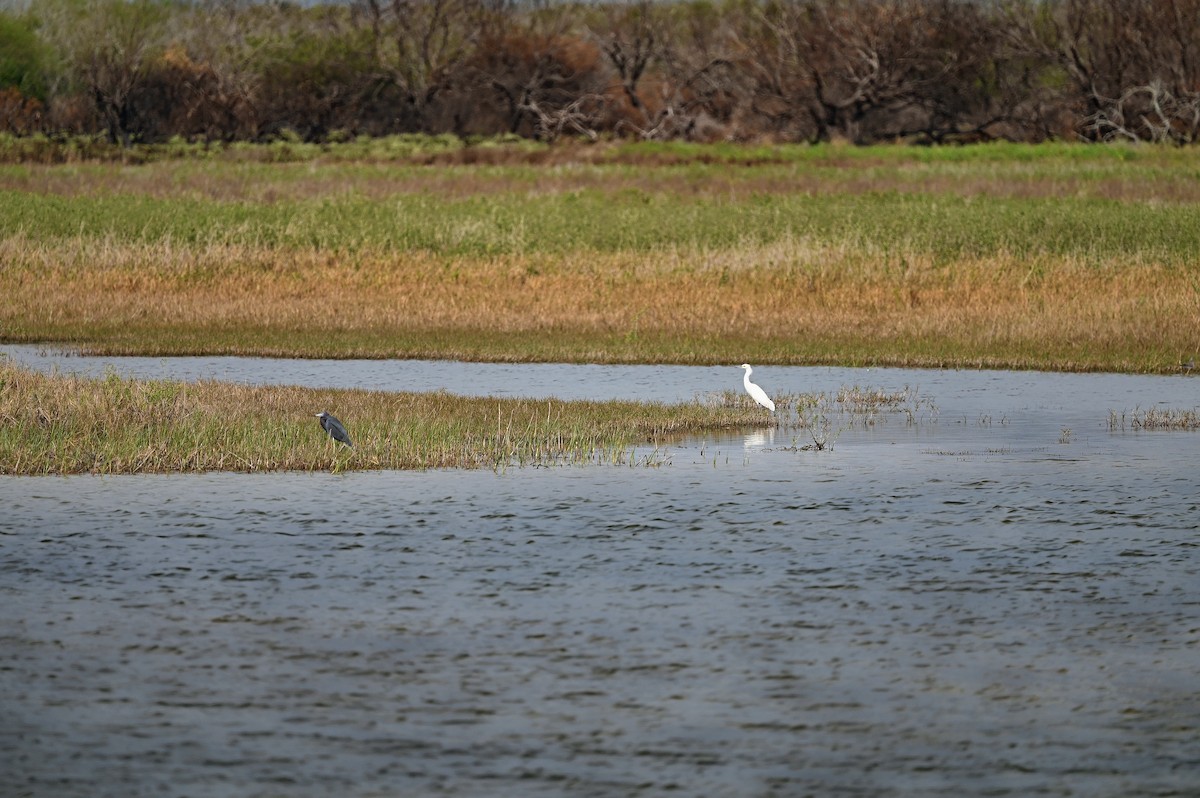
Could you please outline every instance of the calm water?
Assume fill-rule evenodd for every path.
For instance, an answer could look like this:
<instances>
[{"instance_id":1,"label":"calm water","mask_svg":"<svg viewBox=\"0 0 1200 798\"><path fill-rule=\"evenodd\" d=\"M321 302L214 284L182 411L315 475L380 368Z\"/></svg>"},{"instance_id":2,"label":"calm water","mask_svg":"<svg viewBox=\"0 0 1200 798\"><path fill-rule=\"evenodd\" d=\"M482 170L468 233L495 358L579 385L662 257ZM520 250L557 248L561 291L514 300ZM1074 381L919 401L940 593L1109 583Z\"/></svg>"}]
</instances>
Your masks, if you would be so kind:
<instances>
[{"instance_id":1,"label":"calm water","mask_svg":"<svg viewBox=\"0 0 1200 798\"><path fill-rule=\"evenodd\" d=\"M831 391L843 385L918 390L923 404L865 425L837 417L832 451L801 451L805 440L783 431L684 442L658 468L588 467L471 472L0 479L0 779L0 794L45 796L752 795L1199 795L1200 785L1200 503L1196 434L1110 432L1107 414L1157 405L1189 410L1199 403L1194 378L763 367L754 376L771 391ZM179 376L477 393L677 399L740 385L741 370L197 359L171 360L51 358L10 346L9 354L44 367Z\"/></svg>"}]
</instances>

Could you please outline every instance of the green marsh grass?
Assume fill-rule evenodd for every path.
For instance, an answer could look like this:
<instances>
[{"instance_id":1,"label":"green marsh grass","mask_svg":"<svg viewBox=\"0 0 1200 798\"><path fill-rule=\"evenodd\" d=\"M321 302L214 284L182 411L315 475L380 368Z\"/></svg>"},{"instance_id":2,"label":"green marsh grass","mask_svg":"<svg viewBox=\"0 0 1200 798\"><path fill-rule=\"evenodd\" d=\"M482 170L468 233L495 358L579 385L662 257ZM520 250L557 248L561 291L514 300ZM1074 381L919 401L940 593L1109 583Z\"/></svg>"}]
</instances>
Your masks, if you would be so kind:
<instances>
[{"instance_id":1,"label":"green marsh grass","mask_svg":"<svg viewBox=\"0 0 1200 798\"><path fill-rule=\"evenodd\" d=\"M635 449L655 449L682 436L708 430L765 426L770 420L749 410L700 403L576 402L529 399L465 398L440 392L425 394L246 386L207 381L196 383L130 379L111 374L102 379L35 373L0 358L0 474L139 473L237 471L474 468L502 469L513 466L607 463L661 464L662 458L636 454ZM345 423L355 444L352 449L332 443L313 415L329 410Z\"/></svg>"},{"instance_id":2,"label":"green marsh grass","mask_svg":"<svg viewBox=\"0 0 1200 798\"><path fill-rule=\"evenodd\" d=\"M317 249L345 257L358 252L426 252L448 257L554 257L567 261L599 254L640 253L652 263L657 253L750 251L790 240L811 241L815 246L854 251L887 264L915 256L947 268L962 260L1002 255L1021 259L1068 258L1099 263L1112 258L1152 259L1167 265L1189 265L1200 249L1200 204L1159 205L1095 199L1051 198L967 198L905 193L872 193L826 196L779 194L741 200L671 196L634 190L613 196L602 190L586 190L569 194L485 196L449 199L424 194L396 196L385 200L357 198L256 202L137 196L69 196L0 190L0 235L39 241L106 241L123 245L194 247L231 246L283 251Z\"/></svg>"},{"instance_id":3,"label":"green marsh grass","mask_svg":"<svg viewBox=\"0 0 1200 798\"><path fill-rule=\"evenodd\" d=\"M1163 148L1001 145L956 148L633 145L543 147L493 141L480 156L481 142L353 142L278 160L266 153L207 148L204 154L154 154L138 164L79 159L57 165L23 162L0 165L0 291L21 301L0 304L0 342L63 342L110 354L226 353L335 357L418 357L513 361L835 364L1170 372L1195 348L1200 307L1200 170L1186 152ZM369 147L395 148L394 158L367 155Z\"/></svg>"}]
</instances>

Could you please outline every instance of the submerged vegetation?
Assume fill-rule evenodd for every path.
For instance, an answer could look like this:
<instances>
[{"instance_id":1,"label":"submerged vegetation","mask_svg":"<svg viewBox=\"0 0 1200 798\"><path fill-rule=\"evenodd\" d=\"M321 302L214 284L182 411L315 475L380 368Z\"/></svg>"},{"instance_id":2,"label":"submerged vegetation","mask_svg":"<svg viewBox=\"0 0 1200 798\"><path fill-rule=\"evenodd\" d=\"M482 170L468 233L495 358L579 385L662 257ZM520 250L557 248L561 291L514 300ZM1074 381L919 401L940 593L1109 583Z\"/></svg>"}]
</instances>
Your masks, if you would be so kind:
<instances>
[{"instance_id":1,"label":"submerged vegetation","mask_svg":"<svg viewBox=\"0 0 1200 798\"><path fill-rule=\"evenodd\" d=\"M552 147L517 142L453 146L441 140L421 154L378 160L336 156L339 145L361 155L362 142L332 145L300 162L275 162L249 145L203 157L186 154L134 165L86 161L52 166L24 163L0 166L0 291L22 300L0 304L0 342L60 342L107 354L239 354L315 357L408 357L508 361L830 364L1170 372L1196 353L1200 289L1200 179L1188 152L1162 148L997 145L937 149L603 143Z\"/></svg>"},{"instance_id":2,"label":"submerged vegetation","mask_svg":"<svg viewBox=\"0 0 1200 798\"><path fill-rule=\"evenodd\" d=\"M1108 422L1110 430L1118 431L1133 430L1176 430L1191 431L1200 430L1200 408L1178 409L1154 407L1150 408L1138 408L1131 411L1122 412L1110 411Z\"/></svg>"}]
</instances>

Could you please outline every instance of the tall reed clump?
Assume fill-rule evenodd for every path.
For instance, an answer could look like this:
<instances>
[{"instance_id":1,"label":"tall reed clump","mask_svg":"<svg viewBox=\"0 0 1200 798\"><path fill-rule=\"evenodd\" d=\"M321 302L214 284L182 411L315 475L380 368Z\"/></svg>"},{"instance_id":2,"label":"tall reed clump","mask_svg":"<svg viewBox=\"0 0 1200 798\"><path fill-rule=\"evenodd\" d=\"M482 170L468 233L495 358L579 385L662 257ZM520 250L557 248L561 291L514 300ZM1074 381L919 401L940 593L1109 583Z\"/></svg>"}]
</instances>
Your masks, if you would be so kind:
<instances>
[{"instance_id":1,"label":"tall reed clump","mask_svg":"<svg viewBox=\"0 0 1200 798\"><path fill-rule=\"evenodd\" d=\"M662 444L677 436L713 429L765 425L770 421L751 410L691 403L675 404L460 397L444 393L423 394L237 385L210 381L193 383L125 378L112 374L100 379L32 372L0 358L0 474L137 473L228 471L471 468L501 469L509 466L627 462L633 447ZM324 409L344 420L355 444L352 449L333 444L313 416Z\"/></svg>"}]
</instances>

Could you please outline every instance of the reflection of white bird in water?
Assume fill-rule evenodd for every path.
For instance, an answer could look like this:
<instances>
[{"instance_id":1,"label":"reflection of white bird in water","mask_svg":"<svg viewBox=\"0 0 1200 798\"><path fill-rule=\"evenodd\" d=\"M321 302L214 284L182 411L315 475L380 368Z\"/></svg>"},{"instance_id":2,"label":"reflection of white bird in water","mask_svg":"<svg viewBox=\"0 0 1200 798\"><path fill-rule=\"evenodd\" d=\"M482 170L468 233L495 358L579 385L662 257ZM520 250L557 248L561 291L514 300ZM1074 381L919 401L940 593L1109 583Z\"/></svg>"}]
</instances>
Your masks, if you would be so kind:
<instances>
[{"instance_id":1,"label":"reflection of white bird in water","mask_svg":"<svg viewBox=\"0 0 1200 798\"><path fill-rule=\"evenodd\" d=\"M771 426L765 429L758 429L744 436L743 443L744 449L751 450L769 445L773 445L776 427Z\"/></svg>"},{"instance_id":2,"label":"reflection of white bird in water","mask_svg":"<svg viewBox=\"0 0 1200 798\"><path fill-rule=\"evenodd\" d=\"M750 381L750 376L752 372L752 367L748 364L742 364L741 368L745 369L744 379L743 383L746 391L754 400L758 404L773 412L775 411L775 404L761 387L755 384Z\"/></svg>"}]
</instances>

